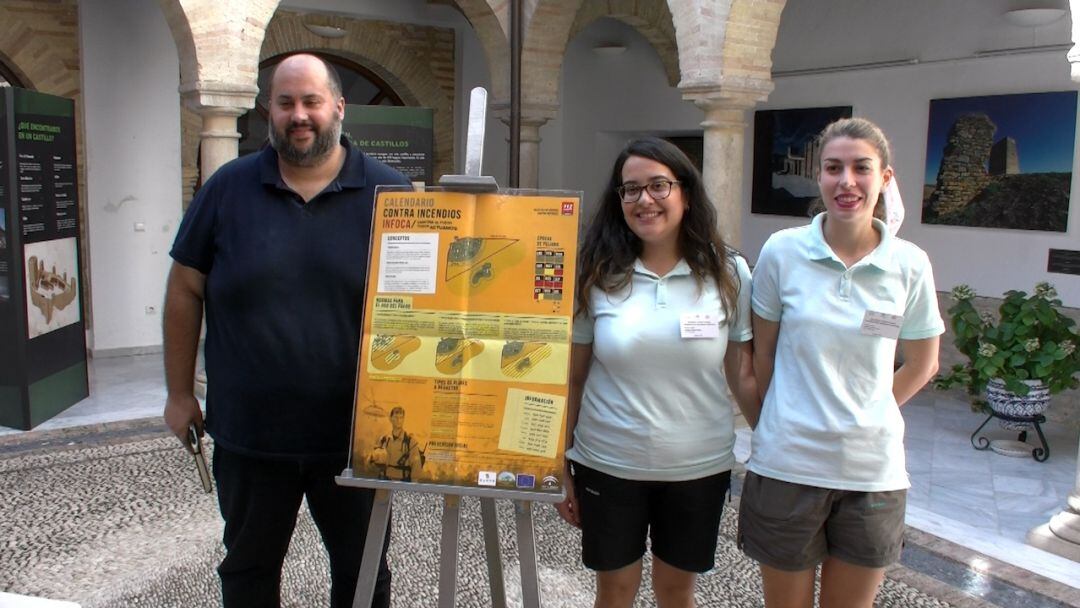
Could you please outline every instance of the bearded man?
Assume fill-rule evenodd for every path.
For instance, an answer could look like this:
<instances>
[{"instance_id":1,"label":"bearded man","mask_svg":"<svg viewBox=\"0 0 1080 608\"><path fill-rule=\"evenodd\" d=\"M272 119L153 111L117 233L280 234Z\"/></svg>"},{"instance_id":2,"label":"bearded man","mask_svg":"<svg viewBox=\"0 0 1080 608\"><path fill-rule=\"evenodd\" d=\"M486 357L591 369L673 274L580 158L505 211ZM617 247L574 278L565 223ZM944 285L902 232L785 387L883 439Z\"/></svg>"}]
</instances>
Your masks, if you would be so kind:
<instances>
[{"instance_id":1,"label":"bearded man","mask_svg":"<svg viewBox=\"0 0 1080 608\"><path fill-rule=\"evenodd\" d=\"M340 135L345 106L340 80L333 68L317 56L298 53L279 63L270 82L270 147L224 165L201 188L185 216L171 252L174 261L168 278L164 319L165 370L168 392L164 413L166 424L187 445L186 430L193 423L201 436L204 421L192 387L204 304L206 315L205 363L208 379L205 427L215 441L213 468L223 520L226 555L218 569L225 608L280 606L280 571L301 502L305 498L330 557L332 607L351 607L374 491L335 485L334 478L346 464L375 186L409 184L403 175L364 155ZM390 576L384 545L373 606L389 607Z\"/></svg>"}]
</instances>

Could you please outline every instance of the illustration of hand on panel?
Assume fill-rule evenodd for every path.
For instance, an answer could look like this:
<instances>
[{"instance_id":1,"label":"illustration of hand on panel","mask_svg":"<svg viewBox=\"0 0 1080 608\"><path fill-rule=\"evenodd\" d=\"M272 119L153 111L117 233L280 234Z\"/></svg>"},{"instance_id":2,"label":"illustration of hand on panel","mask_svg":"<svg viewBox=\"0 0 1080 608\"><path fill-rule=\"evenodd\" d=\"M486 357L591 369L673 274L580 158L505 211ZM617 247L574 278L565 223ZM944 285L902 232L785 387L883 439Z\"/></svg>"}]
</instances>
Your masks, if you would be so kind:
<instances>
[{"instance_id":1,"label":"illustration of hand on panel","mask_svg":"<svg viewBox=\"0 0 1080 608\"><path fill-rule=\"evenodd\" d=\"M442 338L437 346L435 358L435 366L438 371L448 375L459 374L467 362L484 350L484 345L480 340L453 338Z\"/></svg>"},{"instance_id":2,"label":"illustration of hand on panel","mask_svg":"<svg viewBox=\"0 0 1080 608\"><path fill-rule=\"evenodd\" d=\"M421 342L419 338L414 336L375 335L372 340L372 366L382 371L388 371L395 368L411 353L419 349Z\"/></svg>"},{"instance_id":3,"label":"illustration of hand on panel","mask_svg":"<svg viewBox=\"0 0 1080 608\"><path fill-rule=\"evenodd\" d=\"M501 356L500 367L503 375L513 378L521 378L527 375L542 361L550 356L553 351L549 344L542 342L507 341L503 347Z\"/></svg>"}]
</instances>

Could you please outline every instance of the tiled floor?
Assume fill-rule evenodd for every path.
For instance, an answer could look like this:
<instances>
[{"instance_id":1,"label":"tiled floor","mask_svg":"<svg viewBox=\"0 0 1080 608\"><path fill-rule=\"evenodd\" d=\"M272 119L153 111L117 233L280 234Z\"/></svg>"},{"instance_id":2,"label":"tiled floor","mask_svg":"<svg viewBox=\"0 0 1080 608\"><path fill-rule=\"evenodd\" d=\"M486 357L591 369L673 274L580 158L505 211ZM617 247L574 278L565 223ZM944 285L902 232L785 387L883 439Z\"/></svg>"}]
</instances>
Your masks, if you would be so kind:
<instances>
[{"instance_id":1,"label":"tiled floor","mask_svg":"<svg viewBox=\"0 0 1080 608\"><path fill-rule=\"evenodd\" d=\"M907 426L906 440L907 464L912 485L908 497L908 525L1075 587L1080 587L1080 565L1027 545L1025 540L1029 530L1045 523L1063 508L1076 480L1078 432L1050 423L1043 426L1051 456L1044 462L1036 462L1030 457L1017 458L973 449L970 436L987 417L972 412L968 403L942 393L928 390L921 393L902 409ZM1002 429L994 419L979 434L990 439L1017 439L1017 432ZM1027 442L1034 447L1036 440L1032 432Z\"/></svg>"},{"instance_id":2,"label":"tiled floor","mask_svg":"<svg viewBox=\"0 0 1080 608\"><path fill-rule=\"evenodd\" d=\"M1050 449L1050 458L1041 464L1029 457L1019 458L1004 456L990 450L976 451L969 442L970 435L985 420L985 416L971 412L968 404L933 393L925 393L903 409L907 426L907 465L913 483L908 498L910 504L1004 537L1022 541L1030 529L1044 523L1062 507L1076 479L1077 432L1068 432L1059 425L1047 424L1044 429ZM979 435L992 439L1016 439L1018 433L1001 429L996 420L990 422ZM1035 438L1032 432L1027 442L1034 445Z\"/></svg>"},{"instance_id":3,"label":"tiled floor","mask_svg":"<svg viewBox=\"0 0 1080 608\"><path fill-rule=\"evenodd\" d=\"M950 395L927 390L903 408L907 429L907 463L913 484L908 497L908 525L1075 587L1080 587L1080 565L1024 544L1028 530L1044 523L1064 506L1066 497L1073 488L1076 472L1077 434L1050 423L1045 430L1052 455L1042 464L1028 458L1015 458L973 449L968 438L986 417L971 412L968 404ZM165 397L160 354L100 359L91 362L91 397L36 428L44 430L160 416ZM983 431L991 438L1015 438L1015 434L999 429L993 421ZM737 450L744 460L749 442L749 429L741 429ZM0 436L20 432L0 427Z\"/></svg>"}]
</instances>

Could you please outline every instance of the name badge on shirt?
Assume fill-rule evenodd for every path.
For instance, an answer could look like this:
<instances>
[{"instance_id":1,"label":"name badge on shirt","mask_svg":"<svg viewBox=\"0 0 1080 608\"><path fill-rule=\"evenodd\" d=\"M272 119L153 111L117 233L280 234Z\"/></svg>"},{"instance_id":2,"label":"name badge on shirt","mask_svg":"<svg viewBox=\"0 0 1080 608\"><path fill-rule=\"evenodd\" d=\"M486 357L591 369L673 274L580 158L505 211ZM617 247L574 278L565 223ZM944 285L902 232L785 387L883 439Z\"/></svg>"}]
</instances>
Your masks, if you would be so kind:
<instances>
[{"instance_id":1,"label":"name badge on shirt","mask_svg":"<svg viewBox=\"0 0 1080 608\"><path fill-rule=\"evenodd\" d=\"M895 315L869 310L867 309L859 332L864 335L884 337L891 339L898 339L903 319L903 315Z\"/></svg>"},{"instance_id":2,"label":"name badge on shirt","mask_svg":"<svg viewBox=\"0 0 1080 608\"><path fill-rule=\"evenodd\" d=\"M680 318L680 331L682 339L706 339L719 338L720 334L719 325L719 315L712 313L683 313Z\"/></svg>"}]
</instances>

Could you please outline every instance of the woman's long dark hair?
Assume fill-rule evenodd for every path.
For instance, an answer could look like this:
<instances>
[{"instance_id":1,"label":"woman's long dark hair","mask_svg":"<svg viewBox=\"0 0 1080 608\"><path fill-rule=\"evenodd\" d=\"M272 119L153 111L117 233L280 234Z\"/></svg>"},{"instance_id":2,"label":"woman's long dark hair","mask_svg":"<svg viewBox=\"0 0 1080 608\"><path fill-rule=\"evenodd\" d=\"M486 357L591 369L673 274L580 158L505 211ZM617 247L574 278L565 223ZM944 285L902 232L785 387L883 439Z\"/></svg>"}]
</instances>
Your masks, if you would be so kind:
<instances>
[{"instance_id":1,"label":"woman's long dark hair","mask_svg":"<svg viewBox=\"0 0 1080 608\"><path fill-rule=\"evenodd\" d=\"M636 156L659 162L670 169L683 191L688 207L683 216L679 229L678 248L699 285L710 279L716 283L726 318L733 318L740 286L731 251L723 241L717 228L716 212L705 190L701 175L685 154L670 142L656 137L646 137L630 141L619 154L597 209L585 233L579 256L579 266L575 298L577 315L588 311L588 295L593 286L609 293L623 288L630 282L636 258L642 253L643 243L630 229L624 218L621 200L616 190L622 183L622 168L629 157Z\"/></svg>"}]
</instances>

